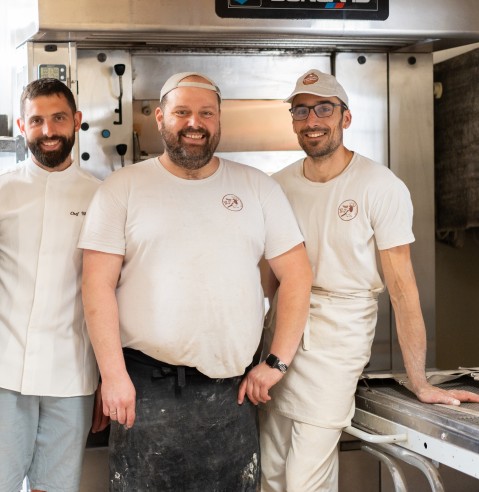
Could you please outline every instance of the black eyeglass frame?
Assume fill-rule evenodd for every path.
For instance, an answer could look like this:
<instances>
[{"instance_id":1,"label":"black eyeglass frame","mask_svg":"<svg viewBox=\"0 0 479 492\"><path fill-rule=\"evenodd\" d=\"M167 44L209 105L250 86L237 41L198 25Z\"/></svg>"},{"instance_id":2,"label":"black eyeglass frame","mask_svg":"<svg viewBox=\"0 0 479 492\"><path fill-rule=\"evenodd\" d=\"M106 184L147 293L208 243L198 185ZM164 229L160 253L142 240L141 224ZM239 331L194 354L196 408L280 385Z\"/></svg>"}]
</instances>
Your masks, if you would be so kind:
<instances>
[{"instance_id":1,"label":"black eyeglass frame","mask_svg":"<svg viewBox=\"0 0 479 492\"><path fill-rule=\"evenodd\" d=\"M343 103L334 103L327 101L325 101L312 106L300 105L292 107L289 110L294 121L305 121L309 116L312 109L318 118L322 118L331 116L334 111L334 107L342 107L346 110L348 110L348 106ZM309 110L305 118L295 118L294 111L297 108L305 108ZM331 113L327 115L319 115L316 111L317 106L323 107L328 106L332 107Z\"/></svg>"}]
</instances>

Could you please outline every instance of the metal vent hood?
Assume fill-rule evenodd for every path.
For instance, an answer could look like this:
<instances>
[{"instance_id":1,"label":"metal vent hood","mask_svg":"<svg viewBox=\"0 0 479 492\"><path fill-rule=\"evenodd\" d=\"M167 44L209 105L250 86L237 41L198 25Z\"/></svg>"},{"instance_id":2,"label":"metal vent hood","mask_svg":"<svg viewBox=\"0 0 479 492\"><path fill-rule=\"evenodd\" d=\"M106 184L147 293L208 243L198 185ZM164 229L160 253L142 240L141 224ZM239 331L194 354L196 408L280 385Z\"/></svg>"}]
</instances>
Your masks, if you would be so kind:
<instances>
[{"instance_id":1,"label":"metal vent hood","mask_svg":"<svg viewBox=\"0 0 479 492\"><path fill-rule=\"evenodd\" d=\"M430 52L477 42L479 38L479 2L475 0L463 0L459 2L444 0L389 0L389 17L383 21L314 19L300 20L268 19L229 19L217 17L213 0L95 0L17 0L14 6L15 42L17 47L27 41L48 42L76 42L79 48L116 48L164 50L185 48L202 50L273 49L316 51L385 51ZM313 3L323 0L300 0Z\"/></svg>"}]
</instances>

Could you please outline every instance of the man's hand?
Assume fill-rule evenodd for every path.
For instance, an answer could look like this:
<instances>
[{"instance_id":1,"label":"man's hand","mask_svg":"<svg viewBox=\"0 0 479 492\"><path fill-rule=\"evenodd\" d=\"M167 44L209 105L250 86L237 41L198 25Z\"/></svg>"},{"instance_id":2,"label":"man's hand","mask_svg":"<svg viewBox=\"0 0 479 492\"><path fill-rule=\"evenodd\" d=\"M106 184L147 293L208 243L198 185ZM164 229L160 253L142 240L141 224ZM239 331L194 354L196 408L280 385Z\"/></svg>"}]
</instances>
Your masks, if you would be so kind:
<instances>
[{"instance_id":1,"label":"man's hand","mask_svg":"<svg viewBox=\"0 0 479 492\"><path fill-rule=\"evenodd\" d=\"M246 395L253 404L265 403L271 399L268 393L269 389L283 377L283 373L275 368L271 368L263 362L249 371L241 383L239 388L238 397L238 404L243 404L245 395Z\"/></svg>"},{"instance_id":2,"label":"man's hand","mask_svg":"<svg viewBox=\"0 0 479 492\"><path fill-rule=\"evenodd\" d=\"M136 392L133 384L127 372L125 372L111 380L103 377L101 389L104 415L109 417L112 421L117 421L128 429L133 426L135 418L135 404Z\"/></svg>"},{"instance_id":3,"label":"man's hand","mask_svg":"<svg viewBox=\"0 0 479 492\"><path fill-rule=\"evenodd\" d=\"M438 403L458 406L462 402L474 402L479 403L479 394L462 390L445 390L431 385L428 383L414 392L419 400L424 403Z\"/></svg>"}]
</instances>

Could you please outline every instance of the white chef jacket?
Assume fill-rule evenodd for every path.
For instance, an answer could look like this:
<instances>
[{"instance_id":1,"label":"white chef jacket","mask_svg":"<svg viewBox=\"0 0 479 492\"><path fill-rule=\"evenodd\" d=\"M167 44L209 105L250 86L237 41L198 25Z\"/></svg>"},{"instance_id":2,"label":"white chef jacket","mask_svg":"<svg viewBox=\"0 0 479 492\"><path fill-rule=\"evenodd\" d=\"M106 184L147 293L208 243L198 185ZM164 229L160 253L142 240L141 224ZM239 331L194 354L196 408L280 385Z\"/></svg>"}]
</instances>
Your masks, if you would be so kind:
<instances>
[{"instance_id":1,"label":"white chef jacket","mask_svg":"<svg viewBox=\"0 0 479 492\"><path fill-rule=\"evenodd\" d=\"M98 180L74 164L62 172L49 172L37 166L30 158L16 167L0 174L0 387L29 395L65 397L93 394L98 382L98 371L84 321L81 293L82 252L77 247L78 238L87 207L99 184Z\"/></svg>"}]
</instances>

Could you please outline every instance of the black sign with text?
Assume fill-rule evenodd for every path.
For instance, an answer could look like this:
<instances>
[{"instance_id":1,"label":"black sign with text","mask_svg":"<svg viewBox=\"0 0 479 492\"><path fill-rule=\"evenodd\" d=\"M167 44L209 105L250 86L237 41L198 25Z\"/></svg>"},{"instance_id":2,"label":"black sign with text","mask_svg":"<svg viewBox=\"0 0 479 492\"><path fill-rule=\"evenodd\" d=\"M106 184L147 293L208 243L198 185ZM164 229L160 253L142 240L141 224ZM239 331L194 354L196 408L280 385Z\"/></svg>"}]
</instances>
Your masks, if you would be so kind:
<instances>
[{"instance_id":1,"label":"black sign with text","mask_svg":"<svg viewBox=\"0 0 479 492\"><path fill-rule=\"evenodd\" d=\"M336 1L310 0L216 0L216 14L223 18L245 18L254 19L258 18L275 19L322 19L365 20L387 20L389 13L389 0L352 0L340 2Z\"/></svg>"}]
</instances>

